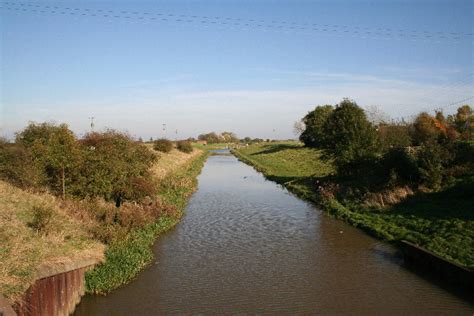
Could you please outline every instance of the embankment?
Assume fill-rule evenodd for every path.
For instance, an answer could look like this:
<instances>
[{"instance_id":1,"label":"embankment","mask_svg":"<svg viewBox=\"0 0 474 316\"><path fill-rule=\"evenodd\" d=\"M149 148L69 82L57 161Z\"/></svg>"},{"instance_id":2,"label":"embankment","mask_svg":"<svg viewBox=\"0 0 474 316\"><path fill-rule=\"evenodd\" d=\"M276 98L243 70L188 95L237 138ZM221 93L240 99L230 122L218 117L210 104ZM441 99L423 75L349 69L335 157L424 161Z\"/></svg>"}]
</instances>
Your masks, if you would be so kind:
<instances>
[{"instance_id":1,"label":"embankment","mask_svg":"<svg viewBox=\"0 0 474 316\"><path fill-rule=\"evenodd\" d=\"M162 154L154 168L153 172L158 184L158 200L163 213L150 223L149 216L144 218L142 226L136 223L123 228L116 222L113 214L117 212L112 204L99 201L84 201L62 200L46 192L34 192L17 188L0 180L0 272L0 292L10 304L16 306L17 312L24 315L26 311L38 310L39 306L53 310L59 315L69 313L85 291L104 294L130 281L148 264L154 259L150 248L157 235L171 228L178 222L187 201L196 188L196 179L207 157L207 152L196 150L189 155L174 150L168 154ZM104 239L111 240L106 246Z\"/></svg>"},{"instance_id":2,"label":"embankment","mask_svg":"<svg viewBox=\"0 0 474 316\"><path fill-rule=\"evenodd\" d=\"M318 150L303 148L300 144L293 142L252 145L232 152L242 161L253 166L269 179L277 182L300 197L316 203L333 216L361 229L378 238L397 244L404 240L424 248L442 258L471 270L474 268L474 221L472 211L474 207L474 199L472 192L474 185L473 177L459 180L450 188L440 192L411 195L400 203L379 209L369 208L360 203L338 200L334 198L324 198L317 192L320 181L330 173L332 168L328 163L318 158L322 155Z\"/></svg>"},{"instance_id":3,"label":"embankment","mask_svg":"<svg viewBox=\"0 0 474 316\"><path fill-rule=\"evenodd\" d=\"M105 294L129 282L145 267L153 261L153 254L151 248L157 236L162 233L172 228L179 220L189 198L197 187L197 178L207 157L207 152L197 151L193 154L189 154L189 159L180 159L181 163L175 164L176 160L170 159L174 167L167 172L161 174L159 188L159 195L164 204L172 207L173 211L171 214L161 217L156 221L140 228L135 229L128 234L125 238L119 240L108 247L105 255L106 259L104 263L86 274L86 290L91 293L98 294ZM161 166L156 169L163 169Z\"/></svg>"}]
</instances>

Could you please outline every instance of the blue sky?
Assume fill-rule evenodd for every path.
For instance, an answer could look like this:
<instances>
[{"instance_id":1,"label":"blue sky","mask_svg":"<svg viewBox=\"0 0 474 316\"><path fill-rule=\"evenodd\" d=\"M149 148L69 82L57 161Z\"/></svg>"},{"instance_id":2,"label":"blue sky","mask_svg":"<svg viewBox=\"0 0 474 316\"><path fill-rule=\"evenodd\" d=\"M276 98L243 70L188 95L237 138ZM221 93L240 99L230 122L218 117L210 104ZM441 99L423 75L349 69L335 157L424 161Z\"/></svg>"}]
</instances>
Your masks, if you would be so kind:
<instances>
[{"instance_id":1,"label":"blue sky","mask_svg":"<svg viewBox=\"0 0 474 316\"><path fill-rule=\"evenodd\" d=\"M144 138L162 136L162 123L167 123L167 136L184 138L204 132L230 130L242 137L293 138L293 123L319 104L335 104L345 97L352 98L363 107L377 106L394 118L412 115L420 111L446 106L474 95L473 33L474 1L145 1L1 1L0 18L1 51L0 134L10 137L30 121L46 121L67 122L79 136L89 129L89 116L94 116L97 128L116 128ZM447 108L446 112L455 111L456 105Z\"/></svg>"}]
</instances>

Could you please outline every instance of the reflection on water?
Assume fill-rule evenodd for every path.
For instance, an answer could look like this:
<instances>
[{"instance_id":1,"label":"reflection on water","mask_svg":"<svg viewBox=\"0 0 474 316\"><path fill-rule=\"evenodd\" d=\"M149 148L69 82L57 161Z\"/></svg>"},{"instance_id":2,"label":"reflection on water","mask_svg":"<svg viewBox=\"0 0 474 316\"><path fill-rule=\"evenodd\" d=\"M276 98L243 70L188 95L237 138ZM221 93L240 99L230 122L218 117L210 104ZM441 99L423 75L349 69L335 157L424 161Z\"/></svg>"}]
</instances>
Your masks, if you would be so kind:
<instances>
[{"instance_id":1,"label":"reflection on water","mask_svg":"<svg viewBox=\"0 0 474 316\"><path fill-rule=\"evenodd\" d=\"M199 178L199 189L188 205L186 215L177 227L159 239L154 247L157 262L140 274L137 280L105 297L87 296L78 307L76 315L139 315L193 313L213 314L232 313L286 314L290 313L307 314L461 314L472 315L473 306L405 269L391 246L378 241L339 221L329 218L309 204L298 199L231 156L211 156Z\"/></svg>"}]
</instances>

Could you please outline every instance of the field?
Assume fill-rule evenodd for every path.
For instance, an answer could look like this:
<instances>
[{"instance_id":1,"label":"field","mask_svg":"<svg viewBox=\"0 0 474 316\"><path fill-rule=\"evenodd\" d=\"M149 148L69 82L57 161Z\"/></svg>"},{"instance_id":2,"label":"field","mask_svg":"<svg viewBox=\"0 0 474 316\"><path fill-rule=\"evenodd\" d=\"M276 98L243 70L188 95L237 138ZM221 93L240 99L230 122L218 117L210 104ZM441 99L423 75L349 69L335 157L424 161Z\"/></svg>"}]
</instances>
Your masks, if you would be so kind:
<instances>
[{"instance_id":1,"label":"field","mask_svg":"<svg viewBox=\"0 0 474 316\"><path fill-rule=\"evenodd\" d=\"M318 180L330 175L333 171L330 163L321 159L322 152L314 149L303 148L299 143L272 143L253 145L236 150L235 154L243 161L253 166L268 178L281 184L299 196L317 203L332 215L362 229L373 236L395 243L401 240L407 240L424 247L447 259L454 261L469 268L474 268L474 194L474 176L459 179L449 187L439 192L433 193L415 194L395 205L379 209L369 208L361 204L333 199L321 199L317 192Z\"/></svg>"}]
</instances>

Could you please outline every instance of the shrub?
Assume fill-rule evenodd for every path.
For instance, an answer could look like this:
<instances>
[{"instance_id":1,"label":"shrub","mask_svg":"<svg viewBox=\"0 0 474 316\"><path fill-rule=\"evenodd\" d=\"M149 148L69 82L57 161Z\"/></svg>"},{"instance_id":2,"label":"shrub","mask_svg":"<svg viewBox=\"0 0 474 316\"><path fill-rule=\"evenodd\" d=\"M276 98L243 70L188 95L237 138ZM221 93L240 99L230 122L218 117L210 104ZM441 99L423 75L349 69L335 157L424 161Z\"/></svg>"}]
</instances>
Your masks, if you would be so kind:
<instances>
[{"instance_id":1,"label":"shrub","mask_svg":"<svg viewBox=\"0 0 474 316\"><path fill-rule=\"evenodd\" d=\"M405 125L393 125L381 124L378 128L378 133L382 148L383 151L387 151L393 148L401 148L411 146L412 142L410 134L409 126Z\"/></svg>"},{"instance_id":2,"label":"shrub","mask_svg":"<svg viewBox=\"0 0 474 316\"><path fill-rule=\"evenodd\" d=\"M53 212L51 208L46 206L34 206L33 209L33 218L28 224L29 227L37 231L37 232L41 232L45 230L50 222L53 214Z\"/></svg>"},{"instance_id":3,"label":"shrub","mask_svg":"<svg viewBox=\"0 0 474 316\"><path fill-rule=\"evenodd\" d=\"M416 182L418 181L418 172L417 163L415 157L407 152L407 150L403 148L392 148L384 155L380 162L380 171L382 178L386 180L389 186L394 185L404 184Z\"/></svg>"},{"instance_id":4,"label":"shrub","mask_svg":"<svg viewBox=\"0 0 474 316\"><path fill-rule=\"evenodd\" d=\"M434 190L438 190L441 186L443 177L443 148L438 144L434 142L430 142L432 143L427 143L422 146L418 154L417 165L418 163L418 171L420 175L421 184L429 188Z\"/></svg>"},{"instance_id":5,"label":"shrub","mask_svg":"<svg viewBox=\"0 0 474 316\"><path fill-rule=\"evenodd\" d=\"M147 179L151 179L150 168L156 160L156 155L144 145L134 141L129 135L112 130L110 130L100 133L89 133L81 140L84 160L80 170L80 181L76 184L75 193L81 197L103 197L106 201L114 200L117 207L120 206L123 200L134 200L142 198L146 194L152 191L152 184L146 183ZM137 188L141 189L146 188L143 193L137 194Z\"/></svg>"},{"instance_id":6,"label":"shrub","mask_svg":"<svg viewBox=\"0 0 474 316\"><path fill-rule=\"evenodd\" d=\"M191 142L187 141L178 141L177 145L177 149L181 151L182 152L186 153L190 153L194 150L193 149Z\"/></svg>"},{"instance_id":7,"label":"shrub","mask_svg":"<svg viewBox=\"0 0 474 316\"><path fill-rule=\"evenodd\" d=\"M173 146L172 142L166 139L159 139L154 141L154 145L153 148L157 151L163 152L166 153L170 152L173 148Z\"/></svg>"},{"instance_id":8,"label":"shrub","mask_svg":"<svg viewBox=\"0 0 474 316\"><path fill-rule=\"evenodd\" d=\"M38 187L45 183L45 174L37 161L35 161L33 156L29 150L23 146L18 144L12 144L0 141L0 178L5 180L15 185L23 188L34 187Z\"/></svg>"}]
</instances>

